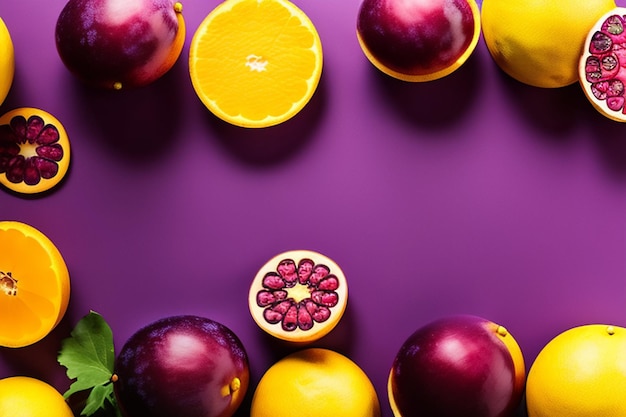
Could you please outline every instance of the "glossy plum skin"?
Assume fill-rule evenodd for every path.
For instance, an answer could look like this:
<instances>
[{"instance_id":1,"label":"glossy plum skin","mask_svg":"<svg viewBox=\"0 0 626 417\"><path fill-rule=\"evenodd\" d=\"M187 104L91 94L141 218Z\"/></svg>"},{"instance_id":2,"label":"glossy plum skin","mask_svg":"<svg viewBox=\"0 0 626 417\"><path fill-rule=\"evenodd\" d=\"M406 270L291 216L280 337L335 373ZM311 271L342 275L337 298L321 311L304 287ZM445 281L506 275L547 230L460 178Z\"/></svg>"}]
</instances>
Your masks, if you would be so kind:
<instances>
[{"instance_id":1,"label":"glossy plum skin","mask_svg":"<svg viewBox=\"0 0 626 417\"><path fill-rule=\"evenodd\" d=\"M168 71L180 54L184 41L184 26L177 10L175 0L70 0L61 11L56 24L55 33L56 48L61 59L70 72L90 85L113 89L140 87L151 83Z\"/></svg>"},{"instance_id":2,"label":"glossy plum skin","mask_svg":"<svg viewBox=\"0 0 626 417\"><path fill-rule=\"evenodd\" d=\"M241 342L229 328L215 321L202 317L188 315L168 317L157 321L139 330L125 343L116 360L114 390L118 404L125 417L169 417L174 416L197 417L230 417L242 402L249 384L249 366L247 354Z\"/></svg>"},{"instance_id":3,"label":"glossy plum skin","mask_svg":"<svg viewBox=\"0 0 626 417\"><path fill-rule=\"evenodd\" d=\"M370 55L384 66L401 74L412 75L430 74L452 66L471 45L476 31L473 12L467 0L363 0L358 11L357 30L360 40L366 47Z\"/></svg>"},{"instance_id":4,"label":"glossy plum skin","mask_svg":"<svg viewBox=\"0 0 626 417\"><path fill-rule=\"evenodd\" d=\"M463 315L447 317L433 322L417 330L403 344L393 362L389 380L389 397L395 414L405 417L510 417L521 400L523 388L517 383L515 364L507 347L496 334L496 324L479 317Z\"/></svg>"}]
</instances>

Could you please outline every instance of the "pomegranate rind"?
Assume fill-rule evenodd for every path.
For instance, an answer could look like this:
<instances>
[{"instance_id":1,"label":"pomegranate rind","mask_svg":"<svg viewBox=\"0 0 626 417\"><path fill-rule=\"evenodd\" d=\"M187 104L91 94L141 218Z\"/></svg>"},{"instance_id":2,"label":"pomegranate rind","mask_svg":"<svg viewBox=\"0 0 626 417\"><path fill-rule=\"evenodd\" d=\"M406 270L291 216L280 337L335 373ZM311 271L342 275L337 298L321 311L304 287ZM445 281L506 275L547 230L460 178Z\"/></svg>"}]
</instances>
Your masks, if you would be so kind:
<instances>
[{"instance_id":1,"label":"pomegranate rind","mask_svg":"<svg viewBox=\"0 0 626 417\"><path fill-rule=\"evenodd\" d=\"M455 61L445 68L422 74L413 74L400 72L389 67L384 64L372 54L358 30L356 33L358 42L364 54L370 62L375 67L382 72L387 75L400 80L410 82L425 82L437 80L445 77L453 73L463 65L473 53L478 43L481 32L481 21L480 10L475 0L467 0L467 3L471 10L474 24L472 39L465 50Z\"/></svg>"},{"instance_id":2,"label":"pomegranate rind","mask_svg":"<svg viewBox=\"0 0 626 417\"><path fill-rule=\"evenodd\" d=\"M348 287L346 278L342 270L336 262L321 253L309 250L294 250L281 253L268 260L258 271L250 287L248 302L251 315L254 320L261 329L272 336L284 341L303 344L313 342L325 336L336 327L345 312L348 298ZM276 273L278 265L284 260L293 260L296 265L302 260L311 260L315 266L323 266L327 267L331 275L336 277L338 284L333 291L337 296L338 301L336 305L329 307L330 315L325 321L313 323L307 331L297 326L294 330L284 330L281 322L269 323L264 316L267 306L260 306L257 301L258 294L267 289L263 284L265 276ZM296 282L295 286L301 291L305 286ZM284 300L294 300L288 297Z\"/></svg>"},{"instance_id":3,"label":"pomegranate rind","mask_svg":"<svg viewBox=\"0 0 626 417\"><path fill-rule=\"evenodd\" d=\"M55 147L60 147L62 151L62 157L53 161L57 166L57 170L55 174L49 178L41 177L36 184L28 184L23 180L16 182L10 179L7 174L6 165L10 163L10 157L7 145L15 144L15 142L9 142L3 141L3 137L0 134L0 184L10 190L17 193L24 194L36 194L46 192L57 186L65 177L69 169L71 157L71 151L70 142L66 131L63 125L56 117L44 110L32 107L22 107L10 111L4 114L0 118L0 128L4 131L10 128L10 124L13 119L17 117L22 117L25 121L29 121L33 117L40 118L43 122L43 127L53 126L58 132L58 139L52 143ZM19 154L22 155L22 149Z\"/></svg>"},{"instance_id":4,"label":"pomegranate rind","mask_svg":"<svg viewBox=\"0 0 626 417\"><path fill-rule=\"evenodd\" d=\"M626 39L626 7L616 7L600 17L591 29L587 35L579 62L578 68L579 82L588 100L597 111L613 121L626 122L626 56L623 52L623 44ZM606 49L599 51L594 44L598 43L598 35L602 38L599 42L603 43ZM608 20L614 20L614 24L609 24ZM607 60L611 64L604 64Z\"/></svg>"}]
</instances>

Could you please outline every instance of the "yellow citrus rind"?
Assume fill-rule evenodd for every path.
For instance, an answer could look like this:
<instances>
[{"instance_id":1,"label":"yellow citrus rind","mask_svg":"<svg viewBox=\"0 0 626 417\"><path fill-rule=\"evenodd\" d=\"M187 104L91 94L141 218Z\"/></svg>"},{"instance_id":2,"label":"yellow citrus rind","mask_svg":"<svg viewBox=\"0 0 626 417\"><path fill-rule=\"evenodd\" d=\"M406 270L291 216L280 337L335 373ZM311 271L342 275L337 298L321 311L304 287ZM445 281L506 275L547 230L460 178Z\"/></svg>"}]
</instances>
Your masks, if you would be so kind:
<instances>
[{"instance_id":1,"label":"yellow citrus rind","mask_svg":"<svg viewBox=\"0 0 626 417\"><path fill-rule=\"evenodd\" d=\"M483 0L481 8L482 31L485 43L492 58L501 70L519 82L535 87L546 88L560 88L576 83L578 79L578 62L583 45L588 32L600 16L615 7L615 0L585 0L563 1L539 0Z\"/></svg>"},{"instance_id":2,"label":"yellow citrus rind","mask_svg":"<svg viewBox=\"0 0 626 417\"><path fill-rule=\"evenodd\" d=\"M261 378L253 395L249 417L291 417L295 415L304 416L362 417L380 417L381 413L379 401L374 387L367 375L357 364L345 356L332 350L319 348L309 348L292 353L272 365Z\"/></svg>"},{"instance_id":3,"label":"yellow citrus rind","mask_svg":"<svg viewBox=\"0 0 626 417\"><path fill-rule=\"evenodd\" d=\"M0 54L0 105L2 105L6 98L12 85L14 77L15 67L14 46L8 29L2 18L0 16L0 51L3 51Z\"/></svg>"},{"instance_id":4,"label":"yellow citrus rind","mask_svg":"<svg viewBox=\"0 0 626 417\"><path fill-rule=\"evenodd\" d=\"M305 13L288 0L230 0L220 4L209 13L199 26L192 39L189 55L189 70L193 88L204 105L219 118L236 126L254 128L268 127L282 123L299 113L311 99L320 81L323 63L322 44L316 28Z\"/></svg>"},{"instance_id":5,"label":"yellow citrus rind","mask_svg":"<svg viewBox=\"0 0 626 417\"><path fill-rule=\"evenodd\" d=\"M70 280L68 268L59 250L49 238L33 226L17 221L0 221L0 317L0 346L15 348L27 346L35 343L47 336L58 324L66 312L70 296Z\"/></svg>"},{"instance_id":6,"label":"yellow citrus rind","mask_svg":"<svg viewBox=\"0 0 626 417\"><path fill-rule=\"evenodd\" d=\"M529 417L550 417L554 416L585 417L591 416L618 417L626 415L626 404L623 400L626 395L626 328L604 324L590 324L572 328L561 333L548 342L537 356L530 369L526 385L526 404Z\"/></svg>"},{"instance_id":7,"label":"yellow citrus rind","mask_svg":"<svg viewBox=\"0 0 626 417\"><path fill-rule=\"evenodd\" d=\"M21 116L27 121L33 116L37 116L42 118L45 125L51 124L57 129L59 136L57 143L63 150L63 157L58 161L54 161L57 165L58 169L55 175L50 178L40 177L39 182L31 185L23 181L19 182L13 182L9 180L6 172L0 172L0 184L12 191L23 194L35 194L48 191L57 186L65 177L69 169L71 156L70 142L66 130L59 120L51 114L41 109L30 107L25 107L12 110L4 114L0 118L0 128L7 127L4 125L9 125L14 117ZM34 152L32 148L27 142L21 145L24 147L23 152L29 156L32 156Z\"/></svg>"},{"instance_id":8,"label":"yellow citrus rind","mask_svg":"<svg viewBox=\"0 0 626 417\"><path fill-rule=\"evenodd\" d=\"M45 416L64 417L73 417L72 410L59 391L51 385L46 382L35 378L24 376L14 376L0 379L0 415L8 417L41 417Z\"/></svg>"}]
</instances>

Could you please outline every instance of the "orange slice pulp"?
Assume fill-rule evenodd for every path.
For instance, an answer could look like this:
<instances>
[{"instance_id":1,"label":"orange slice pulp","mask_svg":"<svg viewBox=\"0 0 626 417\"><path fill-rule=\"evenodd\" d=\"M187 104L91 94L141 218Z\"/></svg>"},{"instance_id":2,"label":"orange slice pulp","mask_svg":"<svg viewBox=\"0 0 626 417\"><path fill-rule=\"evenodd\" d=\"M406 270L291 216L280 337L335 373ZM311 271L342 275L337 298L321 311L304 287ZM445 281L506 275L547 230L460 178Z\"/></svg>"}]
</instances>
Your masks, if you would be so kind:
<instances>
[{"instance_id":1,"label":"orange slice pulp","mask_svg":"<svg viewBox=\"0 0 626 417\"><path fill-rule=\"evenodd\" d=\"M30 345L42 339L55 328L65 314L69 302L70 290L69 272L61 254L51 240L37 229L27 224L15 221L0 221L0 317L0 346L16 348Z\"/></svg>"},{"instance_id":2,"label":"orange slice pulp","mask_svg":"<svg viewBox=\"0 0 626 417\"><path fill-rule=\"evenodd\" d=\"M279 124L293 117L307 104L317 88L321 75L323 63L321 41L313 24L304 12L287 0L226 0L215 8L200 24L193 37L190 48L189 70L192 84L199 98L211 112L223 120L237 126L261 128Z\"/></svg>"},{"instance_id":3,"label":"orange slice pulp","mask_svg":"<svg viewBox=\"0 0 626 417\"><path fill-rule=\"evenodd\" d=\"M35 108L25 107L9 111L0 117L0 183L10 190L25 194L33 194L47 191L59 184L66 174L70 163L70 145L67 133L60 121L48 112Z\"/></svg>"}]
</instances>

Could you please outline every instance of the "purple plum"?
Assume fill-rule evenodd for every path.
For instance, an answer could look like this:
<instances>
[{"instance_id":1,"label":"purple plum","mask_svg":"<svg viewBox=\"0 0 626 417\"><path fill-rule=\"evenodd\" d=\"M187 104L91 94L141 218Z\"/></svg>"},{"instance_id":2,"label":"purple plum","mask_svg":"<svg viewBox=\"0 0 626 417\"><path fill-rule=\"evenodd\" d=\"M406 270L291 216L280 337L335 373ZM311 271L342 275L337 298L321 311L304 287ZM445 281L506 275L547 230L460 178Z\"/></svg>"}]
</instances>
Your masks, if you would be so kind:
<instances>
[{"instance_id":1,"label":"purple plum","mask_svg":"<svg viewBox=\"0 0 626 417\"><path fill-rule=\"evenodd\" d=\"M185 30L181 3L174 0L70 0L61 11L56 24L55 37L57 50L61 59L70 72L90 85L103 88L116 89L140 87L151 83L166 73L174 64L180 56L185 41Z\"/></svg>"},{"instance_id":2,"label":"purple plum","mask_svg":"<svg viewBox=\"0 0 626 417\"><path fill-rule=\"evenodd\" d=\"M484 318L467 315L458 315L440 319L418 329L404 342L393 362L388 381L388 396L395 417L509 417L520 403L525 383L525 370L522 352L514 338L504 328Z\"/></svg>"},{"instance_id":3,"label":"purple plum","mask_svg":"<svg viewBox=\"0 0 626 417\"><path fill-rule=\"evenodd\" d=\"M378 68L387 74L406 81L427 81L440 78L452 72L462 65L473 51L478 41L480 30L480 14L475 0L362 0L357 17L357 34L360 45L368 59Z\"/></svg>"},{"instance_id":4,"label":"purple plum","mask_svg":"<svg viewBox=\"0 0 626 417\"><path fill-rule=\"evenodd\" d=\"M133 334L125 344L116 359L114 390L119 407L125 417L231 417L242 402L249 384L249 366L247 354L241 342L228 327L209 319L191 315L184 315L165 318L152 323Z\"/></svg>"}]
</instances>

